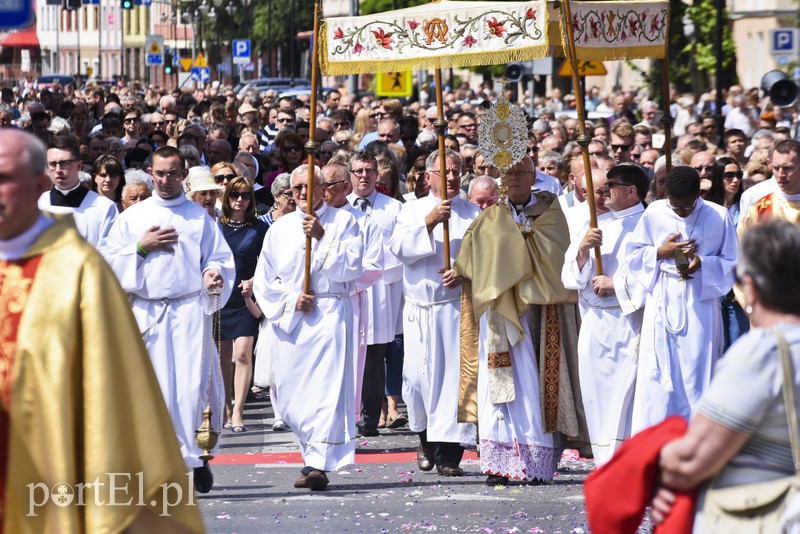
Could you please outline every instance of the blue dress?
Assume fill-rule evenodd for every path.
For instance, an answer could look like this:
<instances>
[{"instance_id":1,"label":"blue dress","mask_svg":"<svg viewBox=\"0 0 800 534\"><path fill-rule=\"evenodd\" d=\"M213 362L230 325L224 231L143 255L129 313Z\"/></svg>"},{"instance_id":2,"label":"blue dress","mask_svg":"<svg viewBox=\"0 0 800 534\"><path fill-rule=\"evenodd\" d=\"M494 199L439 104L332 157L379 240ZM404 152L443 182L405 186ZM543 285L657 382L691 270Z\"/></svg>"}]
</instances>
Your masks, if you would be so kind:
<instances>
[{"instance_id":1,"label":"blue dress","mask_svg":"<svg viewBox=\"0 0 800 534\"><path fill-rule=\"evenodd\" d=\"M247 308L239 285L241 281L251 279L254 275L258 258L262 248L264 238L269 227L262 221L256 220L242 227L219 223L224 236L233 253L236 270L236 276L233 291L228 301L221 311L221 340L231 340L238 337L255 336L258 331L258 321Z\"/></svg>"}]
</instances>

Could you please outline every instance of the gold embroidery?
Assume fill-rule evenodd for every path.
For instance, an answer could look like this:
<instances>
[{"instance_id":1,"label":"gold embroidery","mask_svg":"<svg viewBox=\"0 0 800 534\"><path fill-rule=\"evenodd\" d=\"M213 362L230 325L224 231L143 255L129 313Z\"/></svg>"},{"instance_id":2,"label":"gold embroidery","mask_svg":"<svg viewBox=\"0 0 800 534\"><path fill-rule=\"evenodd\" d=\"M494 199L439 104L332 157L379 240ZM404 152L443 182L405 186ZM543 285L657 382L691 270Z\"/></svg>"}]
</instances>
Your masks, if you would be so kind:
<instances>
[{"instance_id":1,"label":"gold embroidery","mask_svg":"<svg viewBox=\"0 0 800 534\"><path fill-rule=\"evenodd\" d=\"M442 44L446 44L446 35L448 31L448 27L445 20L438 18L434 18L426 21L424 28L424 32L427 36L426 45L430 45L437 38Z\"/></svg>"},{"instance_id":2,"label":"gold embroidery","mask_svg":"<svg viewBox=\"0 0 800 534\"><path fill-rule=\"evenodd\" d=\"M324 257L319 269L318 270L320 273L325 264L327 260L331 250L336 242L336 237L332 238L331 243Z\"/></svg>"},{"instance_id":3,"label":"gold embroidery","mask_svg":"<svg viewBox=\"0 0 800 534\"><path fill-rule=\"evenodd\" d=\"M560 352L561 348L560 329L557 305L545 305L545 340L544 355L545 361L543 383L544 390L543 394L544 400L543 414L545 432L554 431L557 426L558 416L560 368Z\"/></svg>"},{"instance_id":4,"label":"gold embroidery","mask_svg":"<svg viewBox=\"0 0 800 534\"><path fill-rule=\"evenodd\" d=\"M489 353L487 357L487 363L489 369L506 367L511 367L511 360L509 352L502 352L500 353Z\"/></svg>"},{"instance_id":5,"label":"gold embroidery","mask_svg":"<svg viewBox=\"0 0 800 534\"><path fill-rule=\"evenodd\" d=\"M16 263L2 262L2 269L0 269L0 392L9 390L10 371L16 352L16 336L14 331L17 326L17 321L12 320L12 316L21 314L25 307L31 285L33 280L25 278L22 267Z\"/></svg>"}]
</instances>

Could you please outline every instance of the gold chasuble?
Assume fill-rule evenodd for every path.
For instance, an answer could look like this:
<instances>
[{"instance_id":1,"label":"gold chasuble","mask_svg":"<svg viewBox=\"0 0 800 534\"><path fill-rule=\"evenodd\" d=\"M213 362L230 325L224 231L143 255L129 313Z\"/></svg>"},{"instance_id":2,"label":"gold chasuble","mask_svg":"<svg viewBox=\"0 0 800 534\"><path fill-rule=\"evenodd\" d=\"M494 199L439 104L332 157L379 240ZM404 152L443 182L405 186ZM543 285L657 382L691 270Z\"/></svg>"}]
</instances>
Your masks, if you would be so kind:
<instances>
[{"instance_id":1,"label":"gold chasuble","mask_svg":"<svg viewBox=\"0 0 800 534\"><path fill-rule=\"evenodd\" d=\"M782 192L773 192L763 197L754 203L746 214L741 214L742 220L739 226L738 231L739 237L747 228L755 226L764 221L771 220L785 220L796 224L800 224L800 201L788 201Z\"/></svg>"},{"instance_id":2,"label":"gold chasuble","mask_svg":"<svg viewBox=\"0 0 800 534\"><path fill-rule=\"evenodd\" d=\"M577 347L579 316L576 308L577 292L563 288L561 273L565 254L570 242L566 221L554 194L544 191L535 191L536 202L523 210L529 225L522 232L506 205L498 204L483 211L465 234L453 269L463 278L461 328L461 377L458 422L477 422L478 327L480 316L487 314L487 358L489 370L489 393L492 404L514 401L514 389L510 348L522 340L521 316L533 306L531 330L538 360L543 427L544 432L558 431L578 441L585 440L587 433L578 380Z\"/></svg>"},{"instance_id":3,"label":"gold chasuble","mask_svg":"<svg viewBox=\"0 0 800 534\"><path fill-rule=\"evenodd\" d=\"M203 532L202 520L162 395L127 299L107 263L78 233L69 215L46 229L20 261L3 262L0 277L0 375L3 445L7 447L2 464L3 475L2 530L7 533L142 532Z\"/></svg>"}]
</instances>

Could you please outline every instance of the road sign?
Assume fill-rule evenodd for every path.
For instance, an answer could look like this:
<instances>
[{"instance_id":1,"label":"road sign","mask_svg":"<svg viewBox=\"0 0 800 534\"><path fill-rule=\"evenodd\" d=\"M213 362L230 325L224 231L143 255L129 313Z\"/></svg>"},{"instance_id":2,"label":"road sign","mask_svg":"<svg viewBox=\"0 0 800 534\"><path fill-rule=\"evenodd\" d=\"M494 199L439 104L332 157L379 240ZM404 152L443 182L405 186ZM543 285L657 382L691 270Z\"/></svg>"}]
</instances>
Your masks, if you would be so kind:
<instances>
[{"instance_id":1,"label":"road sign","mask_svg":"<svg viewBox=\"0 0 800 534\"><path fill-rule=\"evenodd\" d=\"M181 58L180 57L179 62L182 68L183 72L190 72L190 71L192 64L192 58Z\"/></svg>"},{"instance_id":2,"label":"road sign","mask_svg":"<svg viewBox=\"0 0 800 534\"><path fill-rule=\"evenodd\" d=\"M245 72L254 72L255 70L255 63L252 62L240 65L240 69Z\"/></svg>"},{"instance_id":3,"label":"road sign","mask_svg":"<svg viewBox=\"0 0 800 534\"><path fill-rule=\"evenodd\" d=\"M191 70L191 76L192 80L202 82L206 82L210 80L210 68L206 67L193 67Z\"/></svg>"},{"instance_id":4,"label":"road sign","mask_svg":"<svg viewBox=\"0 0 800 534\"><path fill-rule=\"evenodd\" d=\"M164 62L164 37L159 35L149 35L146 37L145 48L146 53L145 62L145 66L163 66Z\"/></svg>"},{"instance_id":5,"label":"road sign","mask_svg":"<svg viewBox=\"0 0 800 534\"><path fill-rule=\"evenodd\" d=\"M578 76L605 76L608 72L604 65L601 61L578 61ZM572 77L572 69L569 61L565 60L562 65L558 74L562 77Z\"/></svg>"},{"instance_id":6,"label":"road sign","mask_svg":"<svg viewBox=\"0 0 800 534\"><path fill-rule=\"evenodd\" d=\"M195 67L204 68L208 67L208 64L202 52L198 52L197 55L192 63L192 67Z\"/></svg>"},{"instance_id":7,"label":"road sign","mask_svg":"<svg viewBox=\"0 0 800 534\"><path fill-rule=\"evenodd\" d=\"M782 65L788 64L790 60L796 57L800 48L799 43L800 31L796 28L786 28L782 29L776 29L770 30L770 47L771 53L778 63Z\"/></svg>"},{"instance_id":8,"label":"road sign","mask_svg":"<svg viewBox=\"0 0 800 534\"><path fill-rule=\"evenodd\" d=\"M246 39L233 40L233 64L245 64L251 62L251 41Z\"/></svg>"},{"instance_id":9,"label":"road sign","mask_svg":"<svg viewBox=\"0 0 800 534\"><path fill-rule=\"evenodd\" d=\"M412 74L409 70L402 72L397 72L381 73L377 75L376 96L397 97L407 97L411 96L413 91Z\"/></svg>"},{"instance_id":10,"label":"road sign","mask_svg":"<svg viewBox=\"0 0 800 534\"><path fill-rule=\"evenodd\" d=\"M30 26L34 19L34 12L32 0L21 0L23 1L0 2L0 30L7 29L21 29Z\"/></svg>"}]
</instances>

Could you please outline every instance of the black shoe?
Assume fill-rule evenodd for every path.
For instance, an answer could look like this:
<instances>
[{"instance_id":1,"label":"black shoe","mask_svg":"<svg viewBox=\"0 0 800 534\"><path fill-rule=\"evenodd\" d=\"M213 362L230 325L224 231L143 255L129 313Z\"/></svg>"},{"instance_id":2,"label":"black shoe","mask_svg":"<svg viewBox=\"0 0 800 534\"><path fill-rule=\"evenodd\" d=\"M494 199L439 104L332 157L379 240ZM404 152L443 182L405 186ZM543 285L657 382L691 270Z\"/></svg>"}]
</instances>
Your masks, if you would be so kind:
<instances>
[{"instance_id":1,"label":"black shoe","mask_svg":"<svg viewBox=\"0 0 800 534\"><path fill-rule=\"evenodd\" d=\"M420 445L417 452L417 462L418 466L421 471L430 471L434 468L434 463L432 459L433 454L424 447Z\"/></svg>"},{"instance_id":2,"label":"black shoe","mask_svg":"<svg viewBox=\"0 0 800 534\"><path fill-rule=\"evenodd\" d=\"M486 485L491 487L498 486L506 486L510 483L508 477L501 476L497 475L488 475L486 481Z\"/></svg>"},{"instance_id":3,"label":"black shoe","mask_svg":"<svg viewBox=\"0 0 800 534\"><path fill-rule=\"evenodd\" d=\"M328 478L324 472L319 470L313 469L305 476L305 486L312 491L320 491L324 490L327 486L329 482Z\"/></svg>"},{"instance_id":4,"label":"black shoe","mask_svg":"<svg viewBox=\"0 0 800 534\"><path fill-rule=\"evenodd\" d=\"M361 436L368 437L373 437L381 435L377 428L371 427L362 426L358 428L358 429Z\"/></svg>"},{"instance_id":5,"label":"black shoe","mask_svg":"<svg viewBox=\"0 0 800 534\"><path fill-rule=\"evenodd\" d=\"M453 477L459 477L464 476L464 471L456 464L450 464L444 465L436 465L438 474L442 476Z\"/></svg>"},{"instance_id":6,"label":"black shoe","mask_svg":"<svg viewBox=\"0 0 800 534\"><path fill-rule=\"evenodd\" d=\"M207 493L212 489L214 481L213 475L207 461L204 461L202 467L194 468L194 487L198 493Z\"/></svg>"}]
</instances>

